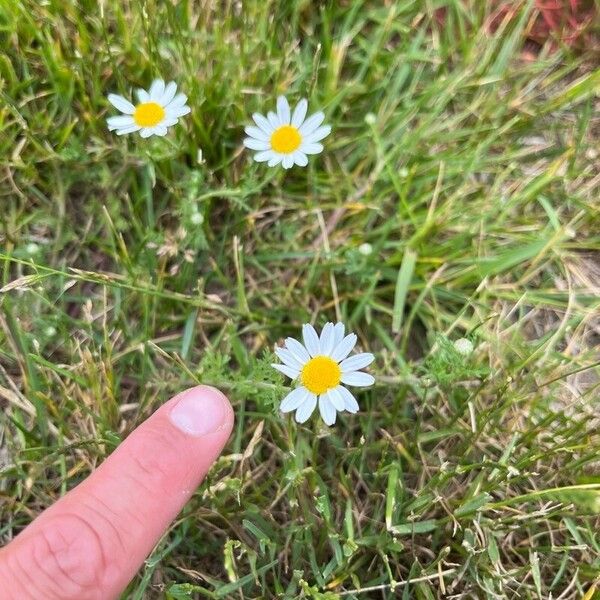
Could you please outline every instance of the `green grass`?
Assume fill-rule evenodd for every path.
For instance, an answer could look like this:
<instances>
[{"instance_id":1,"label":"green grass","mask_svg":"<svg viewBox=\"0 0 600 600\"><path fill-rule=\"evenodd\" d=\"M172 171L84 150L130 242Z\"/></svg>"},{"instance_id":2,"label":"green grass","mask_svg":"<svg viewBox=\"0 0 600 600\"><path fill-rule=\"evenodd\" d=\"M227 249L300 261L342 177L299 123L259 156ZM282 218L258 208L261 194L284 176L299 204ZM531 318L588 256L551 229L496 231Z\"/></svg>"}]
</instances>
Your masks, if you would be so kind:
<instances>
[{"instance_id":1,"label":"green grass","mask_svg":"<svg viewBox=\"0 0 600 600\"><path fill-rule=\"evenodd\" d=\"M411 598L460 597L579 598L594 585L600 568L600 436L598 432L600 271L598 71L592 55L542 51L538 61L522 61L520 49L532 2L493 35L484 31L485 1L328 2L256 0L212 2L0 0L0 203L0 287L0 542L8 542L40 511L85 477L134 427L177 390L200 381L219 385L232 397L237 424L226 452L124 594L124 598ZM277 412L287 382L268 366L273 346L309 321L319 324L340 317L358 334L361 348L376 353L376 387L360 394L361 414L341 417L331 430L315 417L301 428ZM240 143L252 112L270 110L279 92L324 110L333 129L324 153L290 172L255 164ZM107 92L129 93L160 75L174 78L189 96L192 113L164 139L118 138L106 130ZM455 352L451 341L469 337L476 348L467 360ZM434 8L447 7L446 26L434 18ZM373 246L370 256L358 251L365 242Z\"/></svg>"}]
</instances>

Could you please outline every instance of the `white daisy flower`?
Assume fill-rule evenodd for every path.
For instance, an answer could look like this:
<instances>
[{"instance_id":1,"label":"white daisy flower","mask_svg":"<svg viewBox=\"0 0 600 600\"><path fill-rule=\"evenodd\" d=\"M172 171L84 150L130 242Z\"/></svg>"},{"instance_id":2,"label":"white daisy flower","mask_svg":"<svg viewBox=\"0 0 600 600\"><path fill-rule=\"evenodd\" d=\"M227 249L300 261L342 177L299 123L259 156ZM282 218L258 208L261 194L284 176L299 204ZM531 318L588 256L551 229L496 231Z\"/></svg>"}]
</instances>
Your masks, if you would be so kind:
<instances>
[{"instance_id":1,"label":"white daisy flower","mask_svg":"<svg viewBox=\"0 0 600 600\"><path fill-rule=\"evenodd\" d=\"M304 344L292 338L287 338L283 348L276 347L275 352L284 364L273 364L272 366L293 380L299 379L300 385L288 394L281 403L280 410L285 413L296 410L295 418L298 423L303 423L308 420L318 403L320 413L325 423L330 426L335 423L337 411L358 412L359 408L357 401L349 390L341 384L360 387L371 386L375 380L373 376L360 371L375 359L372 353L362 353L348 357L357 342L357 336L353 333L346 335L344 323L326 323L319 337L311 324L304 324L302 330Z\"/></svg>"},{"instance_id":2,"label":"white daisy flower","mask_svg":"<svg viewBox=\"0 0 600 600\"><path fill-rule=\"evenodd\" d=\"M272 167L280 163L285 169L289 169L295 164L299 166L306 166L308 162L307 155L320 153L323 149L323 145L319 142L330 134L331 129L330 125L321 125L325 117L323 112L317 112L306 119L308 104L306 98L299 101L292 114L286 97L280 96L277 100L277 113L269 112L266 117L256 112L252 117L257 126L245 126L245 131L249 137L245 138L243 142L246 147L257 151L253 159L258 162L268 162L268 166Z\"/></svg>"},{"instance_id":3,"label":"white daisy flower","mask_svg":"<svg viewBox=\"0 0 600 600\"><path fill-rule=\"evenodd\" d=\"M153 135L164 136L167 132L168 127L176 124L180 117L191 112L190 107L186 105L187 97L184 93L176 94L177 88L176 83L172 81L165 85L164 80L156 79L148 91L141 89L137 90L138 105L134 105L122 96L115 94L108 94L108 101L124 115L108 117L107 121L109 130L116 130L117 135L123 135L139 131L142 138L147 138Z\"/></svg>"}]
</instances>

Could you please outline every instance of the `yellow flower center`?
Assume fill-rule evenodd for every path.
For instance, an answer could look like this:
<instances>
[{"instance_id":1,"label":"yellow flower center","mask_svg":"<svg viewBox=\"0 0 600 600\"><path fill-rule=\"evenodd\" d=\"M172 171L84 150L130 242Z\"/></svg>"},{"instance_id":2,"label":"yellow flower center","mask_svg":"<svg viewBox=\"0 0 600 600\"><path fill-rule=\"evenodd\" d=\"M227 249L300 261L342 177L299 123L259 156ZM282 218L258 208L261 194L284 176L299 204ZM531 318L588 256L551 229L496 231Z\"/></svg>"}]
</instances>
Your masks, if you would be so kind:
<instances>
[{"instance_id":1,"label":"yellow flower center","mask_svg":"<svg viewBox=\"0 0 600 600\"><path fill-rule=\"evenodd\" d=\"M165 111L162 106L155 102L148 102L137 105L133 117L136 124L141 127L153 127L160 123L165 118Z\"/></svg>"},{"instance_id":2,"label":"yellow flower center","mask_svg":"<svg viewBox=\"0 0 600 600\"><path fill-rule=\"evenodd\" d=\"M308 390L314 394L323 394L328 390L339 385L341 378L341 370L337 362L327 356L319 355L309 360L302 369L301 374L301 382Z\"/></svg>"},{"instance_id":3,"label":"yellow flower center","mask_svg":"<svg viewBox=\"0 0 600 600\"><path fill-rule=\"evenodd\" d=\"M279 153L288 154L293 152L300 146L302 139L300 134L297 128L290 125L283 125L274 131L271 136L271 146L273 150Z\"/></svg>"}]
</instances>

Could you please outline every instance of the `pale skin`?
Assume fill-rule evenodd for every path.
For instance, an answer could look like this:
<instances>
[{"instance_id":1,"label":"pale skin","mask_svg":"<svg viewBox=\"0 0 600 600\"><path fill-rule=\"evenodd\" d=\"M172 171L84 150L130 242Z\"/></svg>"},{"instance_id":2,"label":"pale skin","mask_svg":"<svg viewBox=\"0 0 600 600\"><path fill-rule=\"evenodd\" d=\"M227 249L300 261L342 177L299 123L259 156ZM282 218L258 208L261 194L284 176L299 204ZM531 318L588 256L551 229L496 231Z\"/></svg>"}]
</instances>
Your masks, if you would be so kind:
<instances>
[{"instance_id":1,"label":"pale skin","mask_svg":"<svg viewBox=\"0 0 600 600\"><path fill-rule=\"evenodd\" d=\"M118 598L163 534L193 493L221 452L231 433L234 417L230 403L222 393L208 386L199 386L181 393L162 406L125 439L119 446L88 478L43 512L11 542L0 550L0 595L7 600L108 600Z\"/></svg>"}]
</instances>

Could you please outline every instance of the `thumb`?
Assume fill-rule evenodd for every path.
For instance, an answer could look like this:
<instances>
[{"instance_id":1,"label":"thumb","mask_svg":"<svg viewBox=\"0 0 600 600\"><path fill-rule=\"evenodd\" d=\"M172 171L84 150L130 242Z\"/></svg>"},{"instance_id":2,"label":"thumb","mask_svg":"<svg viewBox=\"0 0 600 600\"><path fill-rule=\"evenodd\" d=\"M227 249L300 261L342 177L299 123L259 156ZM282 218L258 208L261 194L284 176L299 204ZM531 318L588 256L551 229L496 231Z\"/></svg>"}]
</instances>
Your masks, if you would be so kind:
<instances>
[{"instance_id":1,"label":"thumb","mask_svg":"<svg viewBox=\"0 0 600 600\"><path fill-rule=\"evenodd\" d=\"M131 434L91 476L43 513L7 546L0 551L0 588L4 598L59 600L104 600L118 597L168 526L190 497L220 453L230 434L233 423L233 411L226 397L215 388L198 386L180 394L165 404Z\"/></svg>"}]
</instances>

